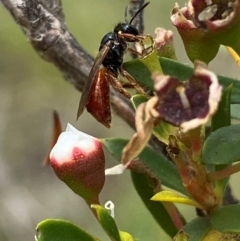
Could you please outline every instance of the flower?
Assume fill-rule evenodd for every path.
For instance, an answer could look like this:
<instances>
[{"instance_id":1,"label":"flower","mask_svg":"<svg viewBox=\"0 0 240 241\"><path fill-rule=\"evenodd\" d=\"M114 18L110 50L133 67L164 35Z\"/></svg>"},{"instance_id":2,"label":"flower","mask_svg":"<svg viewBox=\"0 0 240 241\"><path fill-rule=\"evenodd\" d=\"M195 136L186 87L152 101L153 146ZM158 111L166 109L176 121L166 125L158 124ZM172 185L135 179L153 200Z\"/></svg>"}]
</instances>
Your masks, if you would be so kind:
<instances>
[{"instance_id":1,"label":"flower","mask_svg":"<svg viewBox=\"0 0 240 241\"><path fill-rule=\"evenodd\" d=\"M155 107L159 114L159 118L181 128L182 131L185 132L207 123L210 118L216 111L221 98L222 90L222 86L219 85L217 77L214 73L207 69L206 65L202 62L196 61L193 76L187 81L183 82L174 77L166 76L157 73L153 73L152 77L155 83L155 89L160 103Z\"/></svg>"},{"instance_id":2,"label":"flower","mask_svg":"<svg viewBox=\"0 0 240 241\"><path fill-rule=\"evenodd\" d=\"M89 204L98 203L98 196L101 191L105 181L105 176L104 172L105 166L105 159L104 154L101 143L98 139L79 131L75 128L72 125L68 124L65 132L62 132L57 141L50 154L50 163L55 172L59 179L63 181L67 185L77 194L81 196Z\"/></svg>"},{"instance_id":3,"label":"flower","mask_svg":"<svg viewBox=\"0 0 240 241\"><path fill-rule=\"evenodd\" d=\"M176 3L172 11L171 20L174 26L176 26L179 33L182 39L188 56L191 61L200 60L209 63L216 55L220 46L223 45L232 47L240 55L240 38L238 37L240 33L240 0L219 1L213 0L189 0L185 7L181 8Z\"/></svg>"}]
</instances>

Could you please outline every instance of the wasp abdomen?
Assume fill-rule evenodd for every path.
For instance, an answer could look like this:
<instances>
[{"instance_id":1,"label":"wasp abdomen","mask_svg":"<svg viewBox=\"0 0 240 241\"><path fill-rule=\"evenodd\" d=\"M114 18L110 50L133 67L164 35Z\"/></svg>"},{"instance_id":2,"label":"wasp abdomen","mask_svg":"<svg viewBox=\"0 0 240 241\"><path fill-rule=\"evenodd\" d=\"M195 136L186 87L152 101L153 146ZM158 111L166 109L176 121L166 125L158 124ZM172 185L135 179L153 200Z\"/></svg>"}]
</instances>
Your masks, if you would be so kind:
<instances>
[{"instance_id":1,"label":"wasp abdomen","mask_svg":"<svg viewBox=\"0 0 240 241\"><path fill-rule=\"evenodd\" d=\"M98 121L110 129L111 119L110 99L109 94L109 84L106 78L107 78L108 69L106 68L101 68L96 76L92 86L92 90L90 93L88 101L86 104L86 108L89 113Z\"/></svg>"}]
</instances>

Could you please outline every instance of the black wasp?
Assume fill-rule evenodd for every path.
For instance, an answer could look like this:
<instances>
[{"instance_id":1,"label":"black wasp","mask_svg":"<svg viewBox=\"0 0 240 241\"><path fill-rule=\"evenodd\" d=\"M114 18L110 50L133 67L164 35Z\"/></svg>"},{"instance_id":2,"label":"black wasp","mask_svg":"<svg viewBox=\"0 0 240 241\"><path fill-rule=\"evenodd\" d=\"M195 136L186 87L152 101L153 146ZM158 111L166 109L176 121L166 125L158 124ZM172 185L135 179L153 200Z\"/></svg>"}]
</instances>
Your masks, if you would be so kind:
<instances>
[{"instance_id":1,"label":"black wasp","mask_svg":"<svg viewBox=\"0 0 240 241\"><path fill-rule=\"evenodd\" d=\"M128 48L127 42L137 42L145 38L139 34L138 29L131 24L135 18L150 2L147 2L135 13L129 23L118 23L115 27L113 31L108 33L102 38L99 49L99 52L92 67L87 81L83 89L82 95L81 97L77 114L77 119L81 116L86 106L87 111L101 123L107 127L110 127L111 123L111 115L109 91L109 82L112 86L112 87L128 98L132 96L123 88L121 83L117 78L119 74L126 78L137 91L144 94L143 89L137 84L132 76L122 68L123 58L124 54ZM102 64L104 68L100 68ZM129 49L131 51L136 52L136 51Z\"/></svg>"}]
</instances>

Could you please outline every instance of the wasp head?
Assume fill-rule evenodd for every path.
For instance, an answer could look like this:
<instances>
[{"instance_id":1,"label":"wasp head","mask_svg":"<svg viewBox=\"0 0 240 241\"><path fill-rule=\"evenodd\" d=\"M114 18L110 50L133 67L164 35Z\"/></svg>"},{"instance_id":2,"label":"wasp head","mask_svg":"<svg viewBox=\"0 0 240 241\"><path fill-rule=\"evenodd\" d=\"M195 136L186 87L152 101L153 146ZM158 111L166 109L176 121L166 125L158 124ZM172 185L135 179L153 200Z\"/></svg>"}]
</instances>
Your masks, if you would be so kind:
<instances>
[{"instance_id":1,"label":"wasp head","mask_svg":"<svg viewBox=\"0 0 240 241\"><path fill-rule=\"evenodd\" d=\"M132 35L135 36L139 35L139 33L137 29L137 28L132 25L128 23L119 23L115 26L114 31L114 33L121 34L126 34L130 36ZM136 42L134 41L126 40L130 42Z\"/></svg>"}]
</instances>

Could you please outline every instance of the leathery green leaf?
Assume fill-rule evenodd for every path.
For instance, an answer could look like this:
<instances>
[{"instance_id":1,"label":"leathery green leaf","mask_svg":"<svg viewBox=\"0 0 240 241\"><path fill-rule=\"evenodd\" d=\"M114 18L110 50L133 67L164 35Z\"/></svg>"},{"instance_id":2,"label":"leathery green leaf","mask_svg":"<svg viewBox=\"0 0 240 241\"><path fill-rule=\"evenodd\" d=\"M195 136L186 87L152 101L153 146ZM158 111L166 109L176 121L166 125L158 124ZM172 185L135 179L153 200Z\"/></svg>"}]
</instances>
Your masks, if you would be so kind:
<instances>
[{"instance_id":1,"label":"leathery green leaf","mask_svg":"<svg viewBox=\"0 0 240 241\"><path fill-rule=\"evenodd\" d=\"M240 214L240 205L228 205L230 206L225 206L221 208L212 215L211 218L210 222L211 222L213 228L221 232L231 232L240 233L240 224L239 220Z\"/></svg>"},{"instance_id":2,"label":"leathery green leaf","mask_svg":"<svg viewBox=\"0 0 240 241\"><path fill-rule=\"evenodd\" d=\"M136 59L123 63L123 69L124 69L133 76L136 81L143 86L151 90L155 89L154 88L153 80L151 78L151 74L148 68L138 59Z\"/></svg>"},{"instance_id":3,"label":"leathery green leaf","mask_svg":"<svg viewBox=\"0 0 240 241\"><path fill-rule=\"evenodd\" d=\"M134 172L135 171L131 171L131 177L135 188L138 194L145 205L146 207L159 225L170 237L174 237L174 236L177 232L177 230L170 217L164 206L161 202L154 202L150 200L154 193L154 188L149 177L146 176L146 174Z\"/></svg>"},{"instance_id":4,"label":"leathery green leaf","mask_svg":"<svg viewBox=\"0 0 240 241\"><path fill-rule=\"evenodd\" d=\"M182 184L181 179L177 170L173 163L168 160L162 153L156 151L149 147L145 147L143 151L140 153L139 158L146 166L150 168L161 181L162 184L168 187L186 195L187 195L186 189L184 188ZM122 139L118 138L107 138L101 140L104 145L107 149L118 162L122 161L121 160L121 156L123 148L125 147L129 140Z\"/></svg>"},{"instance_id":5,"label":"leathery green leaf","mask_svg":"<svg viewBox=\"0 0 240 241\"><path fill-rule=\"evenodd\" d=\"M224 89L221 100L218 106L218 110L217 111L212 118L211 123L211 130L214 131L220 128L225 126L229 126L231 123L231 102L230 104L231 99L231 95L232 85L230 85L230 86L225 89Z\"/></svg>"},{"instance_id":6,"label":"leathery green leaf","mask_svg":"<svg viewBox=\"0 0 240 241\"><path fill-rule=\"evenodd\" d=\"M233 104L235 105L231 105L231 114L232 118L239 120L240 120L240 105L238 104Z\"/></svg>"},{"instance_id":7,"label":"leathery green leaf","mask_svg":"<svg viewBox=\"0 0 240 241\"><path fill-rule=\"evenodd\" d=\"M48 219L43 221L38 224L36 229L37 231L37 235L35 236L35 240L38 241L67 241L65 240L77 241L81 240L82 241L98 241L100 240L96 238L80 228L73 224L67 221L58 219Z\"/></svg>"},{"instance_id":8,"label":"leathery green leaf","mask_svg":"<svg viewBox=\"0 0 240 241\"><path fill-rule=\"evenodd\" d=\"M174 239L174 241L202 241L204 237L210 229L211 227L211 225L208 218L204 217L198 217L185 225L181 231L176 236Z\"/></svg>"},{"instance_id":9,"label":"leathery green leaf","mask_svg":"<svg viewBox=\"0 0 240 241\"><path fill-rule=\"evenodd\" d=\"M217 112L214 115L211 120L211 131L213 132L220 128L225 126L229 126L231 123L231 97L232 85L230 85L230 86L223 90L222 97L220 103L219 103ZM217 181L216 185L216 189L220 191L222 196L228 183L229 177ZM221 170L227 167L229 165L216 165L215 168L216 172L217 171Z\"/></svg>"},{"instance_id":10,"label":"leathery green leaf","mask_svg":"<svg viewBox=\"0 0 240 241\"><path fill-rule=\"evenodd\" d=\"M92 204L91 207L91 208L95 210L97 214L98 220L100 223L102 227L105 231L112 241L121 241L119 231L115 222L111 215L110 215L106 209L101 206L96 204Z\"/></svg>"},{"instance_id":11,"label":"leathery green leaf","mask_svg":"<svg viewBox=\"0 0 240 241\"><path fill-rule=\"evenodd\" d=\"M202 157L202 161L206 164L220 165L225 164L230 164L237 161L240 161L240 124L236 124L238 125L233 125L221 128L212 133L211 134L206 140L203 147Z\"/></svg>"},{"instance_id":12,"label":"leathery green leaf","mask_svg":"<svg viewBox=\"0 0 240 241\"><path fill-rule=\"evenodd\" d=\"M148 100L148 98L146 96L139 94L132 96L131 101L135 109L141 104L147 102Z\"/></svg>"}]
</instances>

